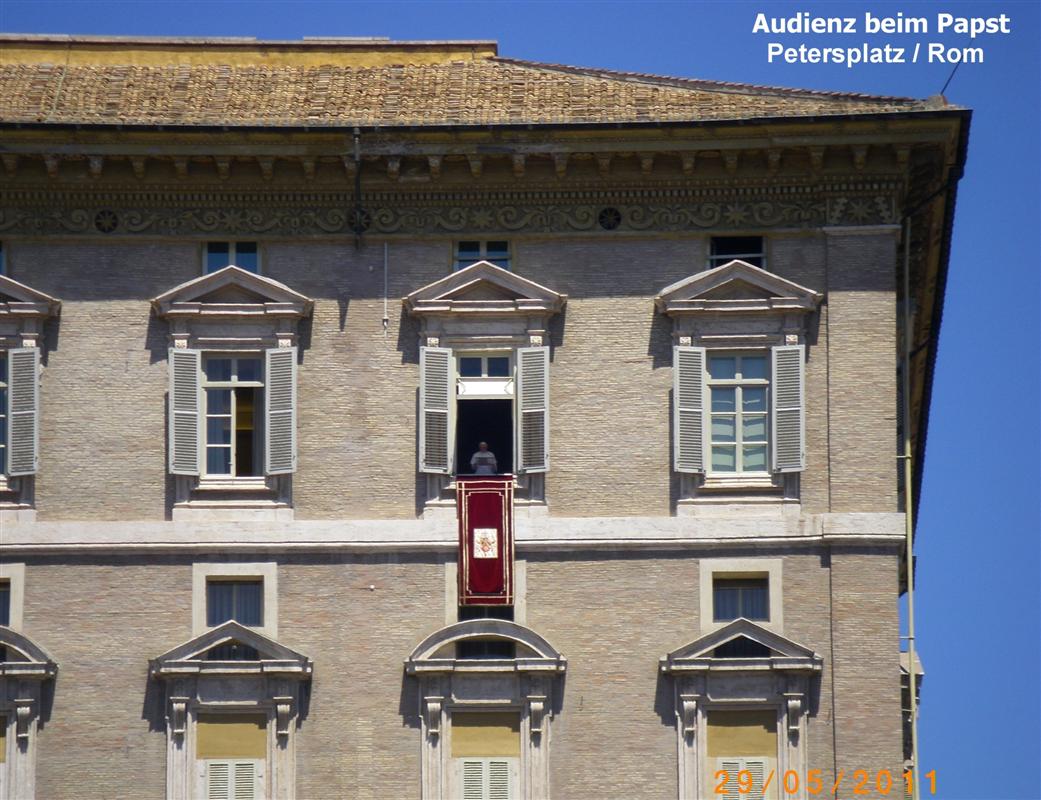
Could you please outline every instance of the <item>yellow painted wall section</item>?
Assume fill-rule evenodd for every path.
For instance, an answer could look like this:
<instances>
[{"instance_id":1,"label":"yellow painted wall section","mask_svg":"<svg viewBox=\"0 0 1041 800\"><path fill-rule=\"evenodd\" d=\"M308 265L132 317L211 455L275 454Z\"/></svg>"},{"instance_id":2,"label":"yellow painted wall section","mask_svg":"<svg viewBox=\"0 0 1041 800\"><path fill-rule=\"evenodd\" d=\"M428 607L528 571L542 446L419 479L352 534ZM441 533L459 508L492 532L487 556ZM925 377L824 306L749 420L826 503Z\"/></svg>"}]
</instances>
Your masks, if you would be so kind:
<instances>
[{"instance_id":1,"label":"yellow painted wall section","mask_svg":"<svg viewBox=\"0 0 1041 800\"><path fill-rule=\"evenodd\" d=\"M197 759L218 758L239 758L262 759L267 757L267 720L265 715L257 714L207 714L199 716L196 732L197 736Z\"/></svg>"},{"instance_id":2,"label":"yellow painted wall section","mask_svg":"<svg viewBox=\"0 0 1041 800\"><path fill-rule=\"evenodd\" d=\"M518 712L453 712L452 717L452 758L470 757L520 757L520 721Z\"/></svg>"},{"instance_id":3,"label":"yellow painted wall section","mask_svg":"<svg viewBox=\"0 0 1041 800\"><path fill-rule=\"evenodd\" d=\"M777 751L776 710L767 711L709 711L708 716L708 743L707 750L709 758L730 757L775 757Z\"/></svg>"}]
</instances>

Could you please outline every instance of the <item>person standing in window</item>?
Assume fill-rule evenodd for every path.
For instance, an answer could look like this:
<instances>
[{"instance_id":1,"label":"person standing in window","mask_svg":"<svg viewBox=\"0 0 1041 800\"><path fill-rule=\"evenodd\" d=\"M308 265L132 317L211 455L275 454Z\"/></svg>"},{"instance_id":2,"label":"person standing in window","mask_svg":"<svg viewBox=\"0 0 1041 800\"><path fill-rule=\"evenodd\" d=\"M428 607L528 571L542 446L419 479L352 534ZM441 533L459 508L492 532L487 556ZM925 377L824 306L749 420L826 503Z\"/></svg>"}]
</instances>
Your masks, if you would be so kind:
<instances>
[{"instance_id":1,"label":"person standing in window","mask_svg":"<svg viewBox=\"0 0 1041 800\"><path fill-rule=\"evenodd\" d=\"M475 452L471 458L470 463L473 474L482 475L492 475L497 474L497 461L495 455L489 451L487 443L482 441L479 445L478 451Z\"/></svg>"}]
</instances>

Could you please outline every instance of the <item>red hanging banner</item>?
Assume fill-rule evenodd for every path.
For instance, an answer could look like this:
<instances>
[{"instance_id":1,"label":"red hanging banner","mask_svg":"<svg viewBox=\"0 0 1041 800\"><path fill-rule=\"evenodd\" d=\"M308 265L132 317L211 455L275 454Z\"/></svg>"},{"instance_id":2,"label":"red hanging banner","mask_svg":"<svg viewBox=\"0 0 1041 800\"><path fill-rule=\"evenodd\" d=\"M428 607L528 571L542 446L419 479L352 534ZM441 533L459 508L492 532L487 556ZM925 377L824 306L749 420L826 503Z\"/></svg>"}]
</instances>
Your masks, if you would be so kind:
<instances>
[{"instance_id":1,"label":"red hanging banner","mask_svg":"<svg viewBox=\"0 0 1041 800\"><path fill-rule=\"evenodd\" d=\"M514 595L513 475L501 475L492 477L469 478L461 477L457 479L457 515L459 523L459 605L513 605Z\"/></svg>"}]
</instances>

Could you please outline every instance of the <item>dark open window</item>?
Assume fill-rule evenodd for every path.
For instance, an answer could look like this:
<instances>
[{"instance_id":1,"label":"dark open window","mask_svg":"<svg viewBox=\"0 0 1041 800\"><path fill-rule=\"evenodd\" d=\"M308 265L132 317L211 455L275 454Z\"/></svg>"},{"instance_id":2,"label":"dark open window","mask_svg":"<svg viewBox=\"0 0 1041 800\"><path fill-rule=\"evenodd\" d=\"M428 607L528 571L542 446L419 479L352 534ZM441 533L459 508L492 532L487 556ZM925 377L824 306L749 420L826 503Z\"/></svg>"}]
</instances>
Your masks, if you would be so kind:
<instances>
[{"instance_id":1,"label":"dark open window","mask_svg":"<svg viewBox=\"0 0 1041 800\"><path fill-rule=\"evenodd\" d=\"M514 641L490 639L464 640L456 644L457 658L462 659L483 659L514 658L516 654L516 647ZM514 617L514 606L483 606L470 605L458 607L458 621L489 618L513 621Z\"/></svg>"},{"instance_id":2,"label":"dark open window","mask_svg":"<svg viewBox=\"0 0 1041 800\"><path fill-rule=\"evenodd\" d=\"M217 646L209 650L206 655L206 660L215 661L255 661L260 660L259 652L254 648L239 642L231 641Z\"/></svg>"},{"instance_id":3,"label":"dark open window","mask_svg":"<svg viewBox=\"0 0 1041 800\"><path fill-rule=\"evenodd\" d=\"M717 267L736 259L746 262L758 267L765 268L765 253L763 237L751 236L722 236L711 238L710 247L709 268Z\"/></svg>"},{"instance_id":4,"label":"dark open window","mask_svg":"<svg viewBox=\"0 0 1041 800\"><path fill-rule=\"evenodd\" d=\"M456 472L462 476L474 473L473 460L481 442L486 442L489 450L495 457L495 472L502 474L511 474L513 470L513 401L509 399L488 399L466 400L459 399L457 403L456 432Z\"/></svg>"},{"instance_id":5,"label":"dark open window","mask_svg":"<svg viewBox=\"0 0 1041 800\"><path fill-rule=\"evenodd\" d=\"M769 621L769 595L767 578L736 579L716 578L713 582L713 619L717 622L725 622L740 618L758 621Z\"/></svg>"},{"instance_id":6,"label":"dark open window","mask_svg":"<svg viewBox=\"0 0 1041 800\"><path fill-rule=\"evenodd\" d=\"M756 658L769 657L771 653L770 649L761 643L743 636L739 636L713 649L713 657L718 658Z\"/></svg>"},{"instance_id":7,"label":"dark open window","mask_svg":"<svg viewBox=\"0 0 1041 800\"><path fill-rule=\"evenodd\" d=\"M0 625L5 626L10 626L10 600L11 594L9 581L0 581Z\"/></svg>"},{"instance_id":8,"label":"dark open window","mask_svg":"<svg viewBox=\"0 0 1041 800\"><path fill-rule=\"evenodd\" d=\"M210 580L207 584L207 626L214 627L233 619L243 625L258 627L263 624L263 580Z\"/></svg>"}]
</instances>

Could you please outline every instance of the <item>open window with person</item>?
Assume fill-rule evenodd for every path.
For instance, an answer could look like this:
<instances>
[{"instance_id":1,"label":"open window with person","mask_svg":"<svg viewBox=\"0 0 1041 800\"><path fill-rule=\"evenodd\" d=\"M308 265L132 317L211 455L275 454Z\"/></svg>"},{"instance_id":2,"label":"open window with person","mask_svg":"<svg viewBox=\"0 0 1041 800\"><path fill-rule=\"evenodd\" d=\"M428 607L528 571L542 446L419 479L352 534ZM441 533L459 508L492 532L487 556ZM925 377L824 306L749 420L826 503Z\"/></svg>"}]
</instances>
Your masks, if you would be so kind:
<instances>
[{"instance_id":1,"label":"open window with person","mask_svg":"<svg viewBox=\"0 0 1041 800\"><path fill-rule=\"evenodd\" d=\"M544 475L550 468L549 416L550 348L546 345L548 320L563 307L566 297L486 261L473 264L405 297L405 308L420 321L419 376L419 471L430 476L427 485L427 507L455 503L451 490L455 476L510 474L517 476L517 496L521 502L544 502Z\"/></svg>"}]
</instances>

